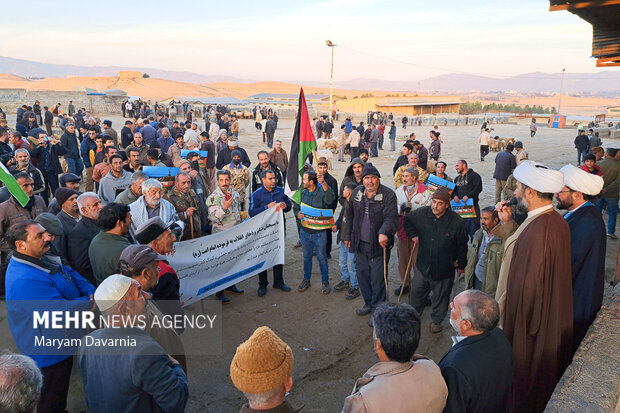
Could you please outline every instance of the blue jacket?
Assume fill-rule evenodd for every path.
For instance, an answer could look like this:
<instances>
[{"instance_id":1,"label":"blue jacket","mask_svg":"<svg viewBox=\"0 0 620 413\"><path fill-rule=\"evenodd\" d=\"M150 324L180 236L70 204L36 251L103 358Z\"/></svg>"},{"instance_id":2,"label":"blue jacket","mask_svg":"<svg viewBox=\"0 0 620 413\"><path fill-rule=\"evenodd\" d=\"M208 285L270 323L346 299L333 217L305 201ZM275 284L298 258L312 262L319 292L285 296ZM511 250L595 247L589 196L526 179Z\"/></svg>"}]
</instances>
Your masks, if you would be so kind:
<instances>
[{"instance_id":1,"label":"blue jacket","mask_svg":"<svg viewBox=\"0 0 620 413\"><path fill-rule=\"evenodd\" d=\"M155 128L149 124L145 124L140 130L141 135L142 134L144 142L145 143L149 145L157 140L157 132Z\"/></svg>"},{"instance_id":2,"label":"blue jacket","mask_svg":"<svg viewBox=\"0 0 620 413\"><path fill-rule=\"evenodd\" d=\"M350 121L346 121L345 124L345 133L349 133L352 132L352 122Z\"/></svg>"},{"instance_id":3,"label":"blue jacket","mask_svg":"<svg viewBox=\"0 0 620 413\"><path fill-rule=\"evenodd\" d=\"M71 332L59 329L33 329L33 310L42 310L51 308L69 311L81 311L90 309L92 305L88 296L95 293L94 286L74 270L67 266L55 264L45 259L39 260L15 252L12 257L7 268L6 279L6 301L9 327L20 353L30 355L40 368L56 364L68 358L72 354L61 354L51 351L45 355L35 355L35 337L62 338ZM38 300L37 304L33 305L32 300ZM58 306L52 304L58 301ZM50 301L49 305L43 301Z\"/></svg>"},{"instance_id":4,"label":"blue jacket","mask_svg":"<svg viewBox=\"0 0 620 413\"><path fill-rule=\"evenodd\" d=\"M262 186L250 195L250 201L249 214L251 218L268 209L267 205L272 202L276 202L278 203L283 202L287 205L283 212L289 212L292 206L290 198L284 193L284 188L276 186L273 191L270 192L266 190L264 186Z\"/></svg>"},{"instance_id":5,"label":"blue jacket","mask_svg":"<svg viewBox=\"0 0 620 413\"><path fill-rule=\"evenodd\" d=\"M82 342L77 359L83 382L86 401L89 412L96 413L146 412L155 413L163 412L170 413L184 412L188 397L188 385L187 378L181 366L177 364L170 366L168 356L164 350L156 341L143 331L137 328L103 328L90 333ZM135 339L135 346L114 347L104 347L88 346L86 340L91 338L106 340Z\"/></svg>"},{"instance_id":6,"label":"blue jacket","mask_svg":"<svg viewBox=\"0 0 620 413\"><path fill-rule=\"evenodd\" d=\"M90 150L96 150L96 144L89 136L85 136L83 140L80 145L80 151L85 168L89 168L93 166L90 160Z\"/></svg>"}]
</instances>

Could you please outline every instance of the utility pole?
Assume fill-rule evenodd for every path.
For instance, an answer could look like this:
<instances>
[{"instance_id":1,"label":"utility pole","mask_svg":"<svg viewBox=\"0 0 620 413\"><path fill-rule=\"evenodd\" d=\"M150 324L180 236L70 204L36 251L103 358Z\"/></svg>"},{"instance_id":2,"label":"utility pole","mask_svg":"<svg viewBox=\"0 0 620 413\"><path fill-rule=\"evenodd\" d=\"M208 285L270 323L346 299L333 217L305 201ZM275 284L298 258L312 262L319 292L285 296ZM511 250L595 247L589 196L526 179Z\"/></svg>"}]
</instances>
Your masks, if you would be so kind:
<instances>
[{"instance_id":1,"label":"utility pole","mask_svg":"<svg viewBox=\"0 0 620 413\"><path fill-rule=\"evenodd\" d=\"M559 116L561 113L561 107L562 93L565 70L567 69L563 68L562 71L561 81L560 88L559 97L558 110L557 112Z\"/></svg>"},{"instance_id":2,"label":"utility pole","mask_svg":"<svg viewBox=\"0 0 620 413\"><path fill-rule=\"evenodd\" d=\"M333 43L329 40L326 40L326 42L327 46L331 48L331 66L330 81L329 114L329 119L331 123L332 121L332 116L333 94L333 67L334 51L334 47L338 45Z\"/></svg>"}]
</instances>

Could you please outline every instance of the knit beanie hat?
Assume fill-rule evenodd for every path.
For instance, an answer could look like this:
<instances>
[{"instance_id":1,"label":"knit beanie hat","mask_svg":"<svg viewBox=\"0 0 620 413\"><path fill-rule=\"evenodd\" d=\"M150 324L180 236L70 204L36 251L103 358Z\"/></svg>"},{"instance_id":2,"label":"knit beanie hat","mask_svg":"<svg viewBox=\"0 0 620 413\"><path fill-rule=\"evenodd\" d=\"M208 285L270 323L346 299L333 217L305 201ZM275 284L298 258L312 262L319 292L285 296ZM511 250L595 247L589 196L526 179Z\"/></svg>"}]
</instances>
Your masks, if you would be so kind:
<instances>
[{"instance_id":1,"label":"knit beanie hat","mask_svg":"<svg viewBox=\"0 0 620 413\"><path fill-rule=\"evenodd\" d=\"M372 163L368 162L364 166L362 174L362 179L366 176L371 175L376 176L380 178L381 176L378 170L377 169Z\"/></svg>"},{"instance_id":2,"label":"knit beanie hat","mask_svg":"<svg viewBox=\"0 0 620 413\"><path fill-rule=\"evenodd\" d=\"M237 389L245 393L256 394L261 394L269 392L284 384L291 374L294 359L291 348L283 341L268 327L263 326L256 329L250 338L239 345L231 363L230 374L233 383Z\"/></svg>"},{"instance_id":3,"label":"knit beanie hat","mask_svg":"<svg viewBox=\"0 0 620 413\"><path fill-rule=\"evenodd\" d=\"M59 206L62 207L63 204L73 195L77 195L77 192L72 189L64 187L61 187L56 190L55 195L57 201Z\"/></svg>"},{"instance_id":4,"label":"knit beanie hat","mask_svg":"<svg viewBox=\"0 0 620 413\"><path fill-rule=\"evenodd\" d=\"M449 190L447 188L443 187L439 187L433 194L431 198L443 201L445 204L450 205L450 199L451 199Z\"/></svg>"}]
</instances>

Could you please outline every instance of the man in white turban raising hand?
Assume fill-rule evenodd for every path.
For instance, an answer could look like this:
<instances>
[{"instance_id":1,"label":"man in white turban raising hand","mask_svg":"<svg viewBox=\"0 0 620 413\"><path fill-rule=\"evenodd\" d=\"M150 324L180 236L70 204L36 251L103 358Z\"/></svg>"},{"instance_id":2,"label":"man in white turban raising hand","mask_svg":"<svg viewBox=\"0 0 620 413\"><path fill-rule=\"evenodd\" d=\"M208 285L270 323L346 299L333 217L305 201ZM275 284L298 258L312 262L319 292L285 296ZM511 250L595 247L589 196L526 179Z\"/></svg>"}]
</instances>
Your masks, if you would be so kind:
<instances>
[{"instance_id":1,"label":"man in white turban raising hand","mask_svg":"<svg viewBox=\"0 0 620 413\"><path fill-rule=\"evenodd\" d=\"M514 195L518 200L517 209L527 214L527 218L511 237L505 241L505 249L499 276L496 298L500 304L502 328L513 348L513 384L509 393L508 412L542 412L572 356L573 334L572 292L570 244L570 231L566 220L552 208L553 195L564 188L563 172L552 170L543 165L528 160L521 163L514 171L513 176L518 181ZM496 206L502 225L514 226L511 209L504 200Z\"/></svg>"},{"instance_id":2,"label":"man in white turban raising hand","mask_svg":"<svg viewBox=\"0 0 620 413\"><path fill-rule=\"evenodd\" d=\"M571 257L573 289L574 343L575 352L602 305L604 290L606 243L606 230L604 221L600 212L590 201L600 194L604 184L603 178L571 165L566 165L560 170L564 175L564 188L555 194L558 208L569 210L564 216L570 228L571 238Z\"/></svg>"}]
</instances>

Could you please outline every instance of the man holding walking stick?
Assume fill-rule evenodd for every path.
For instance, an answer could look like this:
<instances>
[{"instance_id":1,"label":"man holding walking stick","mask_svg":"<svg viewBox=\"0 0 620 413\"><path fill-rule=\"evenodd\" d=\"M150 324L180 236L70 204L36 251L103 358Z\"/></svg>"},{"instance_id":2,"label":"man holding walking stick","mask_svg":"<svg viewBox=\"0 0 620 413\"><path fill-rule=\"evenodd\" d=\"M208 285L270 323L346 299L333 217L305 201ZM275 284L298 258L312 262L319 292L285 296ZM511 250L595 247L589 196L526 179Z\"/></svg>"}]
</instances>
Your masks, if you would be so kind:
<instances>
[{"instance_id":1,"label":"man holding walking stick","mask_svg":"<svg viewBox=\"0 0 620 413\"><path fill-rule=\"evenodd\" d=\"M422 207L405 216L404 221L404 228L408 238L412 239L413 243L419 245L417 259L415 265L415 274L411 282L411 289L409 295L409 303L422 315L430 291L434 291L431 298L431 320L430 329L431 333L439 333L442 329L442 323L447 313L456 270L458 277L462 275L467 263L467 246L468 238L462 218L455 212L449 209L451 197L449 192L446 188L440 187L433 193L431 206Z\"/></svg>"},{"instance_id":2,"label":"man holding walking stick","mask_svg":"<svg viewBox=\"0 0 620 413\"><path fill-rule=\"evenodd\" d=\"M364 306L355 310L356 314L362 316L371 313L378 305L387 300L387 266L394 241L394 236L398 228L398 215L396 195L393 190L380 183L381 174L371 163L367 163L364 167L362 174L363 185L356 188L352 193L349 200L347 215L350 225L346 226L343 238L346 247L355 254L356 264L356 271L360 290L364 299ZM373 325L371 320L368 325Z\"/></svg>"}]
</instances>

